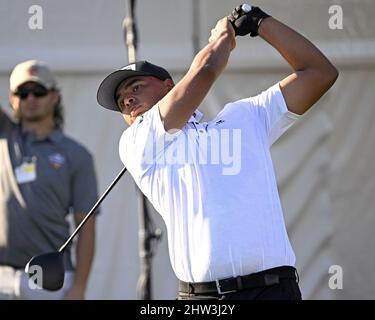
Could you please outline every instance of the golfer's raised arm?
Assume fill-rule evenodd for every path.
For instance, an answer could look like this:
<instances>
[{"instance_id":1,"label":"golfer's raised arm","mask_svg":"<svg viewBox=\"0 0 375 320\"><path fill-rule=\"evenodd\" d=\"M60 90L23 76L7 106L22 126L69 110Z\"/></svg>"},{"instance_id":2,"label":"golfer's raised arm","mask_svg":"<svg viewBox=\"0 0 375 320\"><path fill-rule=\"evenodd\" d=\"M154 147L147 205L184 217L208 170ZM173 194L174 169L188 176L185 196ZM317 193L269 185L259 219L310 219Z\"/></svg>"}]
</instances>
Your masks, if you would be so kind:
<instances>
[{"instance_id":1,"label":"golfer's raised arm","mask_svg":"<svg viewBox=\"0 0 375 320\"><path fill-rule=\"evenodd\" d=\"M297 114L302 114L308 110L334 83L338 75L338 71L330 62L311 42L295 31L272 17L263 20L259 27L259 35L279 51L292 68L294 72L280 82L280 87L289 110Z\"/></svg>"},{"instance_id":2,"label":"golfer's raised arm","mask_svg":"<svg viewBox=\"0 0 375 320\"><path fill-rule=\"evenodd\" d=\"M188 72L182 79L159 103L159 111L164 123L165 130L175 129L179 129L183 127L204 98L214 82L224 69L226 65L231 51L235 46L235 38L234 31L226 17L218 21L215 28L211 32L211 36L208 43L195 57Z\"/></svg>"}]
</instances>

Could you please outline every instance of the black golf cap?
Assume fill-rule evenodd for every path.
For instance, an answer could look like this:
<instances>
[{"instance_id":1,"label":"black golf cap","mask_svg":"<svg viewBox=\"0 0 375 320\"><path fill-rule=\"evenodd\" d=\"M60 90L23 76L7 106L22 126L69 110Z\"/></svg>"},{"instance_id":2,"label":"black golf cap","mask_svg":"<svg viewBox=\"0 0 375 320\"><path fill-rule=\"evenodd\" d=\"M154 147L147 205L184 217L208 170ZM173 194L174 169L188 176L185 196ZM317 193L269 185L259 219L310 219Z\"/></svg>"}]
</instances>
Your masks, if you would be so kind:
<instances>
[{"instance_id":1,"label":"black golf cap","mask_svg":"<svg viewBox=\"0 0 375 320\"><path fill-rule=\"evenodd\" d=\"M172 79L169 73L163 68L159 66L153 64L147 61L137 61L139 62L132 63L125 66L120 69L113 72L106 77L101 83L98 89L97 96L97 100L100 105L107 109L116 111L120 111L117 105L115 94L118 87L123 81L131 77L138 76L152 76L157 78L161 80Z\"/></svg>"}]
</instances>

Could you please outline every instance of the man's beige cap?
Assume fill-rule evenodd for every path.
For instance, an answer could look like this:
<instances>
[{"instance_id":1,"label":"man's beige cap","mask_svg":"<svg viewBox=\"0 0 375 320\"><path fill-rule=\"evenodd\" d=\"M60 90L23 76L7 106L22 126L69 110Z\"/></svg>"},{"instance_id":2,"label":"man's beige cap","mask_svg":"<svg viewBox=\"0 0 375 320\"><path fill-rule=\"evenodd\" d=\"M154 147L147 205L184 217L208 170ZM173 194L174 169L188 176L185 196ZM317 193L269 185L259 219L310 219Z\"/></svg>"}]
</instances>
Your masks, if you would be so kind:
<instances>
[{"instance_id":1,"label":"man's beige cap","mask_svg":"<svg viewBox=\"0 0 375 320\"><path fill-rule=\"evenodd\" d=\"M21 85L27 82L36 82L42 85L48 89L56 88L56 81L54 76L48 66L43 62L35 60L30 60L17 64L10 75L10 88L11 92L15 92Z\"/></svg>"}]
</instances>

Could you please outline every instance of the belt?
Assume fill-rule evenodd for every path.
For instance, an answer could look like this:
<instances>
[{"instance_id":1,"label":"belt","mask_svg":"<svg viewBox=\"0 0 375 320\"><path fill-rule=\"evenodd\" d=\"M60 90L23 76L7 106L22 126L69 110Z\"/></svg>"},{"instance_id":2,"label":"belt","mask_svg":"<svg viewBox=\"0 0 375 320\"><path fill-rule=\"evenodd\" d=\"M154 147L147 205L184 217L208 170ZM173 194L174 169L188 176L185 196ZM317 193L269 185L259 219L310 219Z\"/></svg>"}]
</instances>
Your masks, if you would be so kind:
<instances>
[{"instance_id":1,"label":"belt","mask_svg":"<svg viewBox=\"0 0 375 320\"><path fill-rule=\"evenodd\" d=\"M298 282L298 274L296 268L289 266L282 266L243 276L239 276L230 278L222 279L210 282L192 283L180 281L179 284L179 292L193 294L215 293L220 295L239 291L246 289L253 289L253 288L269 286L279 284L281 279L292 279Z\"/></svg>"}]
</instances>

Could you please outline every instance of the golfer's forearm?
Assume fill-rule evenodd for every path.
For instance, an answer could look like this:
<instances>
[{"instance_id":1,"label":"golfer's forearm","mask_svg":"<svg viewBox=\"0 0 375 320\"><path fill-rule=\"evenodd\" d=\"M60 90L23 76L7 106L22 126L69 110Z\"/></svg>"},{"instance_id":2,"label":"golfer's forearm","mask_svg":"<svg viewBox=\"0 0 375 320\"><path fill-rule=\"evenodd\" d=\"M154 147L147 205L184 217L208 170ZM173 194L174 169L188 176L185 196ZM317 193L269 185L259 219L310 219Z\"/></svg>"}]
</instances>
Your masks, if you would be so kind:
<instances>
[{"instance_id":1,"label":"golfer's forearm","mask_svg":"<svg viewBox=\"0 0 375 320\"><path fill-rule=\"evenodd\" d=\"M279 52L295 71L303 71L309 69L315 69L323 72L322 76L326 75L335 74L338 72L335 68L323 54L308 40L300 34L282 23L271 17L270 18L264 19L260 25L258 32L261 37L279 51Z\"/></svg>"},{"instance_id":2,"label":"golfer's forearm","mask_svg":"<svg viewBox=\"0 0 375 320\"><path fill-rule=\"evenodd\" d=\"M227 64L230 54L232 47L230 36L231 35L227 33L223 33L216 41L211 42L202 49L196 56L192 62L191 69L198 69L207 71L211 73L215 79L221 74Z\"/></svg>"},{"instance_id":3,"label":"golfer's forearm","mask_svg":"<svg viewBox=\"0 0 375 320\"><path fill-rule=\"evenodd\" d=\"M95 245L95 225L94 221L89 221L93 218L92 216L82 228L80 232L77 244L76 257L76 268L74 281L73 285L85 291L87 283L92 263L94 257Z\"/></svg>"},{"instance_id":4,"label":"golfer's forearm","mask_svg":"<svg viewBox=\"0 0 375 320\"><path fill-rule=\"evenodd\" d=\"M196 55L188 72L178 83L159 103L160 114L163 121L165 130L177 129L181 129L186 123L196 109L201 103L207 94L211 86L226 66L232 46L229 34L222 33L219 37L212 41Z\"/></svg>"}]
</instances>

